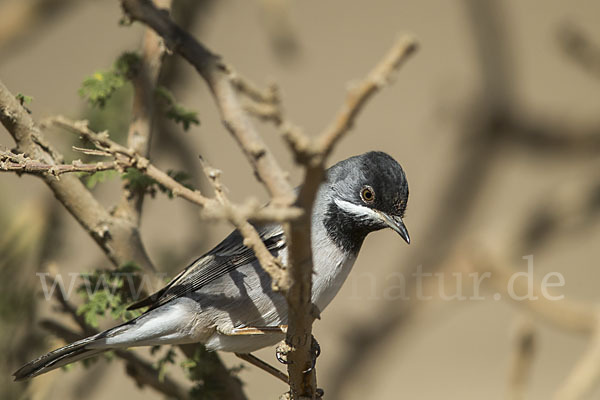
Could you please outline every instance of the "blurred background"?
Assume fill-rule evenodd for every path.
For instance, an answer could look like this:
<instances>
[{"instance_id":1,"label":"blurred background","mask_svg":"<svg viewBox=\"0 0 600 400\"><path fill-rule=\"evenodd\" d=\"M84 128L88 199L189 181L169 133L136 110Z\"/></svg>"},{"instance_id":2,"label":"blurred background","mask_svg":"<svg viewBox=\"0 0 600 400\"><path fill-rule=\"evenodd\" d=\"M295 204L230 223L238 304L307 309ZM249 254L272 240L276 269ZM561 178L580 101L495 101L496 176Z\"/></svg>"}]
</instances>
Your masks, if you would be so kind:
<instances>
[{"instance_id":1,"label":"blurred background","mask_svg":"<svg viewBox=\"0 0 600 400\"><path fill-rule=\"evenodd\" d=\"M175 0L174 17L240 73L263 86L274 81L280 86L286 115L309 134L317 135L333 117L350 85L363 77L381 58L400 33L411 32L418 38L420 49L397 74L394 84L375 96L358 118L358 123L334 151L330 163L370 150L384 150L401 162L408 176L410 193L406 223L413 241L409 247L390 230L369 235L347 283L313 328L323 350L318 362L318 383L329 399L503 399L511 396L510 381L516 331L526 309L520 304L496 298L482 285L482 301L439 300L439 290L432 290L433 300L415 302L389 297L398 287L398 273L405 277L407 297L413 289L410 276L419 267L428 272L460 270L452 260L459 254L483 243L508 263L507 268L526 270L524 256L533 255L535 277L559 271L566 284L554 292L592 307L599 302L600 217L600 2L589 0L481 0L383 1L332 0L328 2ZM28 383L9 383L9 376L19 365L63 343L39 327L40 319L53 317L75 326L42 298L38 271L80 272L110 266L102 252L37 177L0 174L0 300L1 398L161 399L151 388L138 389L117 360L47 374ZM131 88L120 89L102 113L91 109L77 93L84 78L109 67L122 52L138 50L143 30L140 25L122 26L118 1L0 0L0 78L11 91L34 97L28 106L36 120L58 114L90 120L94 129L108 129L114 138L122 138L130 119ZM198 154L221 170L232 200L267 197L229 133L222 127L216 108L204 83L190 66L175 57L168 58L163 82L186 107L197 111L201 124L185 132L169 121L162 121L153 138L151 157L160 168L188 171L193 184L204 189ZM232 229L225 223L202 221L195 206L159 194L145 203L141 234L154 264L170 277L214 245ZM586 351L589 338L541 321L532 316L533 350L524 398L550 399ZM250 365L239 373L250 399L278 398L286 386ZM274 127L258 122L259 129L294 183L300 182L299 172ZM108 206L118 201L119 181L98 184L93 191ZM72 159L81 157L69 151L74 140L63 132L48 131L46 136ZM276 364L273 348L258 352L261 358ZM15 145L6 131L0 127L0 145ZM241 364L234 356L223 355L228 367ZM171 375L186 382L177 365L170 367ZM447 295L457 288L453 282L445 287Z\"/></svg>"}]
</instances>

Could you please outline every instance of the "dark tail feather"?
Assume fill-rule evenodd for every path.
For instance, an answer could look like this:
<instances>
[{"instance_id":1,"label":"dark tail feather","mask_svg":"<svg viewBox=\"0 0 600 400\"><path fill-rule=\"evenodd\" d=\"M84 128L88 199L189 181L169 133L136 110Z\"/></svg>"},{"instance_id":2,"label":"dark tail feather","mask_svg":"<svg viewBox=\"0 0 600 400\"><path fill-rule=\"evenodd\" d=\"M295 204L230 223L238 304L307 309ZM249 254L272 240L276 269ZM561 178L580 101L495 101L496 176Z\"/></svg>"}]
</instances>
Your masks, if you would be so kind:
<instances>
[{"instance_id":1,"label":"dark tail feather","mask_svg":"<svg viewBox=\"0 0 600 400\"><path fill-rule=\"evenodd\" d=\"M70 344L46 354L28 363L12 374L16 382L31 378L45 373L76 361L91 357L102 352L110 350L109 348L87 348L85 347L95 341L97 334Z\"/></svg>"}]
</instances>

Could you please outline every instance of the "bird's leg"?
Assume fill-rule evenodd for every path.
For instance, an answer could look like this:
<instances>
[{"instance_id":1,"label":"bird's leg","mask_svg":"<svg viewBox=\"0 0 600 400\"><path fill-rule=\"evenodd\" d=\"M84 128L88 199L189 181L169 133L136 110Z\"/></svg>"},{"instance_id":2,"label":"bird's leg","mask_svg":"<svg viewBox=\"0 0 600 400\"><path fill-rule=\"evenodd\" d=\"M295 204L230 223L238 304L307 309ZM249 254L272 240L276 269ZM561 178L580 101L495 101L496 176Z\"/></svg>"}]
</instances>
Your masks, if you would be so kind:
<instances>
[{"instance_id":1,"label":"bird's leg","mask_svg":"<svg viewBox=\"0 0 600 400\"><path fill-rule=\"evenodd\" d=\"M311 360L312 358L311 366L303 373L307 373L313 370L316 364L316 360L319 356L321 352L321 348L314 335L311 335ZM286 365L290 363L287 359L287 354L291 349L287 343L283 342L277 346L276 351L276 357L279 362Z\"/></svg>"},{"instance_id":2,"label":"bird's leg","mask_svg":"<svg viewBox=\"0 0 600 400\"><path fill-rule=\"evenodd\" d=\"M289 384L289 379L286 374L255 356L249 353L234 353L237 357L263 370L273 376L277 378L286 384Z\"/></svg>"},{"instance_id":3,"label":"bird's leg","mask_svg":"<svg viewBox=\"0 0 600 400\"><path fill-rule=\"evenodd\" d=\"M276 326L254 327L233 328L232 331L226 334L230 336L245 335L262 335L270 333L279 333L286 334L288 326L286 325L280 325Z\"/></svg>"}]
</instances>

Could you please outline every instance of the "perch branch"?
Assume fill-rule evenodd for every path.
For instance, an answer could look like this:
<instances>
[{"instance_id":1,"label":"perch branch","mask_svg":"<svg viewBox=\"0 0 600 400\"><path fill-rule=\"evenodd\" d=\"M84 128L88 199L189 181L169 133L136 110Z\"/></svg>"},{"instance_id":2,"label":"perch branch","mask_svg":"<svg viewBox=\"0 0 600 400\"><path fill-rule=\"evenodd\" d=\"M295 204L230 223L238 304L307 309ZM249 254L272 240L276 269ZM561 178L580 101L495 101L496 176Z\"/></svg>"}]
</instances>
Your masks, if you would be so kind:
<instances>
[{"instance_id":1,"label":"perch branch","mask_svg":"<svg viewBox=\"0 0 600 400\"><path fill-rule=\"evenodd\" d=\"M319 312L311 302L313 265L311 247L311 219L313 203L319 186L325 173L325 163L334 146L352 126L359 112L374 93L390 80L392 73L398 69L406 58L417 49L416 41L412 37L403 36L394 45L385 57L361 83L356 91L350 91L344 105L332 124L313 142L309 142L307 138L296 129L289 129L286 138L298 161L305 165L305 176L296 202L305 212L303 217L295 221L287 228L288 246L289 271L291 285L287 294L288 304L288 329L285 342L291 351L288 355L288 372L290 379L290 386L292 394L298 393L302 396L315 397L316 377L315 370L310 368L313 363L312 344L312 324Z\"/></svg>"}]
</instances>

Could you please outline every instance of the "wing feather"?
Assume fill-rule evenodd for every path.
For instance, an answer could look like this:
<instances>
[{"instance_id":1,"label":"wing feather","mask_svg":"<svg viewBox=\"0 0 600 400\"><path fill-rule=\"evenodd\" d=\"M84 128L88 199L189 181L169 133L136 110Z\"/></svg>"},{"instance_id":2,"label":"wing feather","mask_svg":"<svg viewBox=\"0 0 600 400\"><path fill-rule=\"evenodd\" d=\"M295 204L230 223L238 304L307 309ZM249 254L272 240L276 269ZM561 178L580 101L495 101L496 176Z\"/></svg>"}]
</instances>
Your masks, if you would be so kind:
<instances>
[{"instance_id":1,"label":"wing feather","mask_svg":"<svg viewBox=\"0 0 600 400\"><path fill-rule=\"evenodd\" d=\"M152 309L160 306L174 299L195 291L242 266L250 263L256 260L254 252L243 244L243 238L238 231L234 231L225 239L209 252L194 261L176 276L163 288L148 297L129 306L129 310L148 306ZM269 225L258 229L259 234L268 250L273 253L281 249L286 245L282 227L278 225Z\"/></svg>"}]
</instances>

